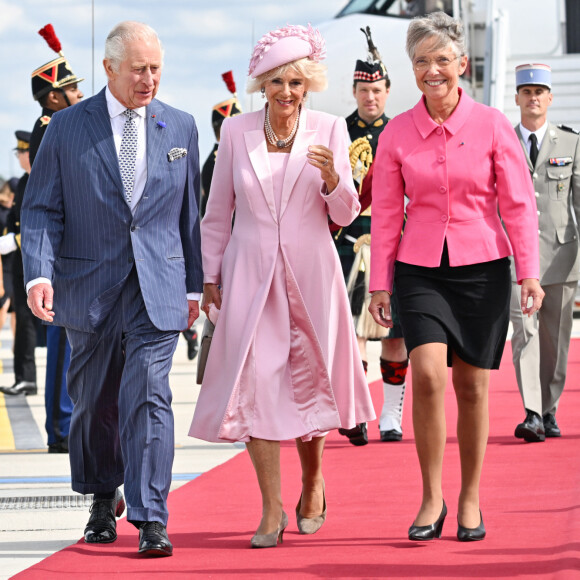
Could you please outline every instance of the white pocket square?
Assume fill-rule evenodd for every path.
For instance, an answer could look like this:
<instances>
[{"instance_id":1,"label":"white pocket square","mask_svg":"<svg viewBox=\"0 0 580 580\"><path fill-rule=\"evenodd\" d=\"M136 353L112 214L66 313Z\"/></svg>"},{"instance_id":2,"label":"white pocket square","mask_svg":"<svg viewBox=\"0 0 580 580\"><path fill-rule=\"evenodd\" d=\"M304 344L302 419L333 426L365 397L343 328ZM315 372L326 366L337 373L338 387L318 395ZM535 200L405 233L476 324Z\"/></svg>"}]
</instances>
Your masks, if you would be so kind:
<instances>
[{"instance_id":1,"label":"white pocket square","mask_svg":"<svg viewBox=\"0 0 580 580\"><path fill-rule=\"evenodd\" d=\"M186 156L187 154L187 149L183 148L179 148L175 147L177 148L172 148L167 154L168 161L171 162Z\"/></svg>"}]
</instances>

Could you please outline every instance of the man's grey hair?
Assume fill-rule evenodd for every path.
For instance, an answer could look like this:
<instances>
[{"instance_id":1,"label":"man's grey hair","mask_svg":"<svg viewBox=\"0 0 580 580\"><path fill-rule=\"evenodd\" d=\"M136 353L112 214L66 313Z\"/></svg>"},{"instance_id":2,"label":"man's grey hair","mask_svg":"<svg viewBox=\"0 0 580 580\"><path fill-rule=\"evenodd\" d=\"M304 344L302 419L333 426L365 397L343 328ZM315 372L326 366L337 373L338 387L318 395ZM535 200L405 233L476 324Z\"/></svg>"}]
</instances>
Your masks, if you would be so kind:
<instances>
[{"instance_id":1,"label":"man's grey hair","mask_svg":"<svg viewBox=\"0 0 580 580\"><path fill-rule=\"evenodd\" d=\"M451 43L458 57L465 55L466 53L465 37L463 24L460 19L455 19L443 12L439 11L428 14L427 16L414 18L411 22L407 32L406 51L410 59L413 61L417 47L422 41L429 39L437 39L432 50L440 50L445 48Z\"/></svg>"},{"instance_id":2,"label":"man's grey hair","mask_svg":"<svg viewBox=\"0 0 580 580\"><path fill-rule=\"evenodd\" d=\"M155 30L148 25L140 22L132 21L125 21L116 25L109 34L105 42L105 59L109 61L114 71L118 72L120 66L126 57L125 43L141 39L143 40L156 41L159 45L163 59L164 52L162 44Z\"/></svg>"}]
</instances>

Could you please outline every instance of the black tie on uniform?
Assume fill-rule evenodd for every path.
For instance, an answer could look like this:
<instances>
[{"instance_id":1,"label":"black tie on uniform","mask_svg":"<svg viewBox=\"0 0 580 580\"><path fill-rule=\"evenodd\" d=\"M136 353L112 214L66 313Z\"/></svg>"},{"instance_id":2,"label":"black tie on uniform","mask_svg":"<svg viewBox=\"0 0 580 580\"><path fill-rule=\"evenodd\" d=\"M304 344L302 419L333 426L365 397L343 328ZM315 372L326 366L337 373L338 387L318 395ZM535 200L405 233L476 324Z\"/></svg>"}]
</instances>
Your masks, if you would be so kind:
<instances>
[{"instance_id":1,"label":"black tie on uniform","mask_svg":"<svg viewBox=\"0 0 580 580\"><path fill-rule=\"evenodd\" d=\"M535 133L531 133L529 139L531 143L530 152L530 159L533 167L535 167L537 158L538 156L538 144L537 137Z\"/></svg>"}]
</instances>

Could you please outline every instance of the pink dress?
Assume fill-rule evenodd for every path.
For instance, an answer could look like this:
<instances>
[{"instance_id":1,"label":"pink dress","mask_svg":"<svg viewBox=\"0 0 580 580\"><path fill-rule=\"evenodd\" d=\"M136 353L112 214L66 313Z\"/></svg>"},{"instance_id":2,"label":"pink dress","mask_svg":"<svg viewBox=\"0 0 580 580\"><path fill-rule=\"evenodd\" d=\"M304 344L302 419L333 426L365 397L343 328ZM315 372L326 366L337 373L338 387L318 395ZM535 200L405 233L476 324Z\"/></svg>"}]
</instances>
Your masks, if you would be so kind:
<instances>
[{"instance_id":1,"label":"pink dress","mask_svg":"<svg viewBox=\"0 0 580 580\"><path fill-rule=\"evenodd\" d=\"M265 388L256 389L252 423L254 427L252 436L257 438L278 441L302 436L305 440L325 434L318 431L309 431L310 427L305 424L298 409L292 388L290 365L291 338L290 325L280 325L279 320L290 320L290 314L285 267L283 257L279 248L271 285L256 331L256 335L243 371L248 376L248 380L254 380ZM268 153L272 177L277 216L280 212L283 180L289 157L289 153ZM282 420L272 422L269 418L279 416ZM253 372L250 367L260 361ZM276 344L276 350L271 349L271 343ZM247 378L241 377L243 383Z\"/></svg>"},{"instance_id":2,"label":"pink dress","mask_svg":"<svg viewBox=\"0 0 580 580\"><path fill-rule=\"evenodd\" d=\"M201 225L204 282L222 285L223 301L189 435L215 442L248 441L251 437L277 441L298 438L308 440L339 427L350 428L375 416L360 358L341 267L328 227L328 215L341 226L350 223L359 212L358 196L353 187L348 152L348 136L344 120L323 113L303 110L296 138L290 153L268 153L265 139L263 111L238 116L224 121L207 210ZM324 144L334 152L334 166L340 178L339 186L328 195L318 169L306 161L309 145ZM235 225L231 228L231 216L235 209Z\"/></svg>"}]
</instances>

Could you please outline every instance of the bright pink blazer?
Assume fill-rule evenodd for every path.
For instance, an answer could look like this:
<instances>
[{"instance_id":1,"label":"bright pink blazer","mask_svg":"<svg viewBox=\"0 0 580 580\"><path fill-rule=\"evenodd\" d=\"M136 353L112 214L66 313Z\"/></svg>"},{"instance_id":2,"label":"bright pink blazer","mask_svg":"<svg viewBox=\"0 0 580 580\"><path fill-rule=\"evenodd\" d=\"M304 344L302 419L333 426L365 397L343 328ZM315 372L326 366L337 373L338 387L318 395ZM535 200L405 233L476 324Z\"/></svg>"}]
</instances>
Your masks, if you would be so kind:
<instances>
[{"instance_id":1,"label":"bright pink blazer","mask_svg":"<svg viewBox=\"0 0 580 580\"><path fill-rule=\"evenodd\" d=\"M374 167L372 202L370 290L392 290L395 260L425 267L438 267L446 239L450 265L457 266L489 261L514 254L517 279L539 278L539 248L537 211L533 186L523 151L511 124L500 111L476 102L460 89L460 102L452 114L441 126L434 122L428 112L423 97L414 108L392 119L380 136ZM408 214L404 232L401 239L404 211ZM404 197L409 199L405 210Z\"/></svg>"}]
</instances>

